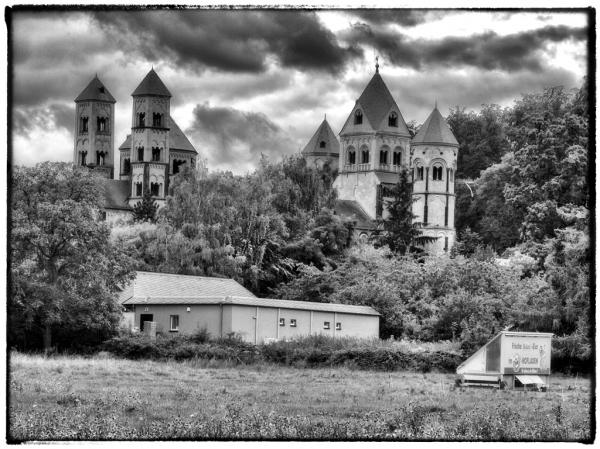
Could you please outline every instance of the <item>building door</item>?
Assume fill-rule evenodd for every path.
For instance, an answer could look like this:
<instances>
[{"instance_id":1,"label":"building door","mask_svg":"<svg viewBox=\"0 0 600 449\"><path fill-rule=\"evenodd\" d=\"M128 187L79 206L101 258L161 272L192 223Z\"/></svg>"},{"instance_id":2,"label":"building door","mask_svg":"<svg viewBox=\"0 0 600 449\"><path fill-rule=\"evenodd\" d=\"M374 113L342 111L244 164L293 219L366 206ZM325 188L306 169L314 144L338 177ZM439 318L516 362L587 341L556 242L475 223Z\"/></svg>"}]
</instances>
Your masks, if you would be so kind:
<instances>
[{"instance_id":1,"label":"building door","mask_svg":"<svg viewBox=\"0 0 600 449\"><path fill-rule=\"evenodd\" d=\"M144 328L144 322L147 321L153 321L153 314L141 314L140 317L140 332L143 332Z\"/></svg>"}]
</instances>

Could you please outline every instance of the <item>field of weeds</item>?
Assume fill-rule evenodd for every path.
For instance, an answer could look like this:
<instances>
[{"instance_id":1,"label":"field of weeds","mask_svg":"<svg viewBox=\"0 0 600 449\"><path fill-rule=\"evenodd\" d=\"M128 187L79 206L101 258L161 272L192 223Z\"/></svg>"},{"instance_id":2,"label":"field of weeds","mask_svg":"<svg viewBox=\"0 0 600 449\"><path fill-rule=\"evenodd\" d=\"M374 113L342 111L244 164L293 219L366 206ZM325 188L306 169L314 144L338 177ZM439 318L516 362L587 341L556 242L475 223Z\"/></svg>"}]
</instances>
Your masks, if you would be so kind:
<instances>
[{"instance_id":1,"label":"field of weeds","mask_svg":"<svg viewBox=\"0 0 600 449\"><path fill-rule=\"evenodd\" d=\"M265 364L229 366L224 362L193 360L182 362L130 361L100 355L94 358L33 356L12 352L10 358L9 441L50 440L99 440L207 439L364 440L479 440L503 441L546 440L577 441L590 440L590 380L553 375L549 392L523 392L489 389L453 389L454 374L396 372L388 373L335 368L303 369Z\"/></svg>"}]
</instances>

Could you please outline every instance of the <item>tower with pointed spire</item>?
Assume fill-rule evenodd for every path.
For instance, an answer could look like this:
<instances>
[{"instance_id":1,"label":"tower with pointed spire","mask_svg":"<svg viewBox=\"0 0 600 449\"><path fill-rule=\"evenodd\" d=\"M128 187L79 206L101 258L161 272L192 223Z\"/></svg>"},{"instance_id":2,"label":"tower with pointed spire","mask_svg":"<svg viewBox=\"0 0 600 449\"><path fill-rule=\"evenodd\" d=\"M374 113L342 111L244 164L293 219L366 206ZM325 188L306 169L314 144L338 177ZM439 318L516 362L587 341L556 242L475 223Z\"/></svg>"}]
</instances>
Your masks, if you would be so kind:
<instances>
[{"instance_id":1,"label":"tower with pointed spire","mask_svg":"<svg viewBox=\"0 0 600 449\"><path fill-rule=\"evenodd\" d=\"M325 116L325 118L302 152L307 161L307 164L315 166L321 166L328 160L335 164L338 164L339 154L339 143Z\"/></svg>"},{"instance_id":2,"label":"tower with pointed spire","mask_svg":"<svg viewBox=\"0 0 600 449\"><path fill-rule=\"evenodd\" d=\"M355 104L340 133L339 176L336 183L340 200L351 200L356 202L373 221L383 215L382 199L390 186L396 184L401 166L406 164L409 155L411 135L403 118L401 111L379 73L377 63L376 72Z\"/></svg>"},{"instance_id":3,"label":"tower with pointed spire","mask_svg":"<svg viewBox=\"0 0 600 449\"><path fill-rule=\"evenodd\" d=\"M169 185L170 176L177 173L181 165L185 163L196 165L197 152L170 115L170 100L172 95L153 68L132 93L133 101L131 132L120 147L120 179L130 182L130 194L129 203L133 206L139 202L146 190L150 190L159 206L164 205Z\"/></svg>"},{"instance_id":4,"label":"tower with pointed spire","mask_svg":"<svg viewBox=\"0 0 600 449\"><path fill-rule=\"evenodd\" d=\"M96 75L76 99L74 145L73 162L78 165L83 165L95 170L108 179L112 179L114 175L114 111L116 100Z\"/></svg>"},{"instance_id":5,"label":"tower with pointed spire","mask_svg":"<svg viewBox=\"0 0 600 449\"><path fill-rule=\"evenodd\" d=\"M385 199L390 199L389 189L398 183L398 173L405 169L409 170L414 182L413 197L417 200L413 206L413 213L417 216L415 222L422 223L421 228L425 235L437 238L436 243L428 244L425 249L434 254L451 250L455 240L454 215L455 198L454 191L454 174L456 170L458 143L437 107L437 100L433 111L416 135L412 138L398 106L379 73L379 65L377 60L375 74L355 104L340 133L339 175L335 182L339 198L336 209L340 215L352 216L358 223L356 228L360 236L367 236L376 230L375 219L386 217Z\"/></svg>"},{"instance_id":6,"label":"tower with pointed spire","mask_svg":"<svg viewBox=\"0 0 600 449\"><path fill-rule=\"evenodd\" d=\"M413 213L418 216L418 221L423 223L422 228L424 235L437 237L437 242L427 245L427 251L437 253L450 250L455 243L454 212L455 207L454 178L456 168L458 149L458 142L438 109L436 100L436 105L428 118L411 141L410 162L411 171L413 178L413 196L418 199L413 206Z\"/></svg>"}]
</instances>

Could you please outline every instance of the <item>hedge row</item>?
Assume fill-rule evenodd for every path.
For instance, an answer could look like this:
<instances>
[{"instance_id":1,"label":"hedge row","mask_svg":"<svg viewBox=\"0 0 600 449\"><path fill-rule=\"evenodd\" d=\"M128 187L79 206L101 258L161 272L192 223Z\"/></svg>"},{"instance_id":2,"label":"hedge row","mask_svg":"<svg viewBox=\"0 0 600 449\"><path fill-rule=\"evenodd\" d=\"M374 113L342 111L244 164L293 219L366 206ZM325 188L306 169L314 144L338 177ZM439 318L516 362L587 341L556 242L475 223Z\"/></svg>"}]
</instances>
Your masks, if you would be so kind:
<instances>
[{"instance_id":1,"label":"hedge row","mask_svg":"<svg viewBox=\"0 0 600 449\"><path fill-rule=\"evenodd\" d=\"M302 347L296 344L278 344L268 345L257 348L251 344L235 339L228 338L202 344L196 343L185 337L151 339L142 334L112 338L103 345L103 349L123 358L134 359L170 359L179 361L193 358L227 360L242 364L266 362L290 366L327 367L340 366L349 366L363 370L390 371L402 370L424 372L436 371L441 372L453 372L462 361L462 357L455 353L439 351L428 351L412 352L390 347L374 347L339 349L328 347Z\"/></svg>"}]
</instances>

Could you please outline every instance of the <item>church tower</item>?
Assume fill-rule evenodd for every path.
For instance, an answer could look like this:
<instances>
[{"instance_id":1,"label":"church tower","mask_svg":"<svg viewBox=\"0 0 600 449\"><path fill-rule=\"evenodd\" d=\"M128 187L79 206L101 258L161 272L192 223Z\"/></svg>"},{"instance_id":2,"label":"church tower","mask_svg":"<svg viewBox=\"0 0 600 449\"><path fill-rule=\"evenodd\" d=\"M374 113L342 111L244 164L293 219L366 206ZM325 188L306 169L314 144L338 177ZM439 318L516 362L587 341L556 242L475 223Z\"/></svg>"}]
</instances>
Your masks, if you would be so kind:
<instances>
[{"instance_id":1,"label":"church tower","mask_svg":"<svg viewBox=\"0 0 600 449\"><path fill-rule=\"evenodd\" d=\"M150 190L155 197L157 204L164 205L169 179L169 164L170 156L169 152L170 136L170 100L172 95L154 70L152 68L132 94L133 100L130 155L129 161L124 161L124 171L130 178L132 190L131 191L130 203L133 207L142 197L146 190Z\"/></svg>"},{"instance_id":2,"label":"church tower","mask_svg":"<svg viewBox=\"0 0 600 449\"><path fill-rule=\"evenodd\" d=\"M327 160L332 160L333 163L337 165L339 158L339 143L333 131L325 118L302 152L307 161L307 165L320 166Z\"/></svg>"},{"instance_id":3,"label":"church tower","mask_svg":"<svg viewBox=\"0 0 600 449\"><path fill-rule=\"evenodd\" d=\"M437 103L434 109L426 121L412 140L410 152L410 163L414 184L414 197L419 198L413 205L413 213L419 217L415 220L423 223L423 235L437 237L437 242L425 246L430 253L440 253L451 249L455 241L454 214L455 205L454 178L456 168L458 149L458 142L437 108Z\"/></svg>"},{"instance_id":4,"label":"church tower","mask_svg":"<svg viewBox=\"0 0 600 449\"><path fill-rule=\"evenodd\" d=\"M339 175L336 184L339 200L354 200L372 220L381 217L384 212L380 206L388 188L398 184L398 174L402 165L406 165L409 157L411 135L402 116L399 108L379 73L379 67L377 63L376 72L355 104L340 133Z\"/></svg>"},{"instance_id":5,"label":"church tower","mask_svg":"<svg viewBox=\"0 0 600 449\"><path fill-rule=\"evenodd\" d=\"M76 108L73 162L78 165L87 166L108 179L113 179L114 173L114 111L116 100L96 75L94 78L75 100Z\"/></svg>"}]
</instances>

